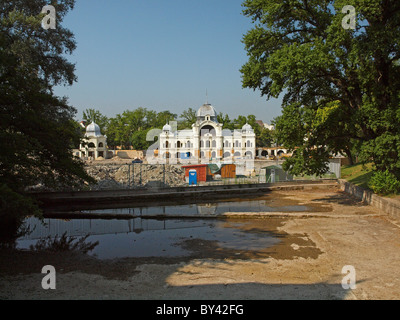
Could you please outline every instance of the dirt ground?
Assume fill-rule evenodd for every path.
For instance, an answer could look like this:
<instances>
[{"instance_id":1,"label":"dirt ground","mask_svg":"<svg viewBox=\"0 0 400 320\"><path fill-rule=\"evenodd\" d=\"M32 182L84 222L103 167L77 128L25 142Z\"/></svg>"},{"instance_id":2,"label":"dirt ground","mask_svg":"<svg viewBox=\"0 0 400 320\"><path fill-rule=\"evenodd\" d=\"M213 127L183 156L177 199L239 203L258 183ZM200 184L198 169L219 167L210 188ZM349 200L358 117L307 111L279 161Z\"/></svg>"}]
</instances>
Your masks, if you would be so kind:
<instances>
[{"instance_id":1,"label":"dirt ground","mask_svg":"<svg viewBox=\"0 0 400 320\"><path fill-rule=\"evenodd\" d=\"M321 299L372 300L391 299L396 300L400 298L400 222L389 219L386 214L370 206L365 205L339 191L316 191L309 192L294 191L274 193L298 204L312 204L316 209L306 213L269 213L251 220L245 227L253 232L260 231L266 228L280 240L277 244L264 250L238 250L222 248L213 242L200 239L186 239L183 245L193 253L189 256L166 258L129 258L109 260L101 260L79 253L52 253L4 250L0 252L0 299L121 299L148 300L159 299L166 300L211 299L234 300L285 299ZM45 290L40 286L44 276L40 269L45 265L53 265L56 270L56 290ZM341 272L344 266L353 266L355 270L356 289L343 289L341 280L347 275ZM229 225L237 215L225 220Z\"/></svg>"}]
</instances>

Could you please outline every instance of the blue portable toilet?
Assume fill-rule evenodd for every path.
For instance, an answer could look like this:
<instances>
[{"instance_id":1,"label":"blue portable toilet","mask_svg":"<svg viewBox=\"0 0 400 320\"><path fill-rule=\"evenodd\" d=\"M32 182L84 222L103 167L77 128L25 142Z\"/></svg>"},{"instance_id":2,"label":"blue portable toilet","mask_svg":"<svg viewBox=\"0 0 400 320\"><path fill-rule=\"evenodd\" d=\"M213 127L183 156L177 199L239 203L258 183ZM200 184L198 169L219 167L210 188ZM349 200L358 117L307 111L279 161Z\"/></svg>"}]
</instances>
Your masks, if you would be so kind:
<instances>
[{"instance_id":1,"label":"blue portable toilet","mask_svg":"<svg viewBox=\"0 0 400 320\"><path fill-rule=\"evenodd\" d=\"M189 171L189 186L196 185L197 185L197 171L194 169L193 169Z\"/></svg>"}]
</instances>

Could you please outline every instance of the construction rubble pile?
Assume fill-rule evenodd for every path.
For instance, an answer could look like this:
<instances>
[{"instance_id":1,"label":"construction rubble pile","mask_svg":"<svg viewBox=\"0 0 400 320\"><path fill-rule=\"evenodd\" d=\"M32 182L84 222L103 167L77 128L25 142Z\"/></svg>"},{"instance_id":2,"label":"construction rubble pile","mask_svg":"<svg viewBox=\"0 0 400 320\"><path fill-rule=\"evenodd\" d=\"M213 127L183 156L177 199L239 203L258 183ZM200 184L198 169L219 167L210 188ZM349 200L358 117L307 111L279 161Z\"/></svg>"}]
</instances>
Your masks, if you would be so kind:
<instances>
[{"instance_id":1,"label":"construction rubble pile","mask_svg":"<svg viewBox=\"0 0 400 320\"><path fill-rule=\"evenodd\" d=\"M135 188L136 187L168 186L172 187L188 185L185 181L185 175L184 170L179 166L167 165L134 164L130 165L123 164L125 165L90 165L86 166L86 170L89 175L96 179L97 184L90 187L94 190L121 189L129 187Z\"/></svg>"}]
</instances>

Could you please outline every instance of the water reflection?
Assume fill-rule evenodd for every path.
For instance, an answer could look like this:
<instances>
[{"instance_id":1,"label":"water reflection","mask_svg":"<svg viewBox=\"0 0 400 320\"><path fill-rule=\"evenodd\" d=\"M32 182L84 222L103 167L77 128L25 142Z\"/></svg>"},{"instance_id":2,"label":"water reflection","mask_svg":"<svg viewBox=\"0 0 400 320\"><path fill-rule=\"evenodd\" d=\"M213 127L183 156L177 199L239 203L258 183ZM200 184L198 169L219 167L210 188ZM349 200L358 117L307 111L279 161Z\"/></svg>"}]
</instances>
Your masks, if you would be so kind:
<instances>
[{"instance_id":1,"label":"water reflection","mask_svg":"<svg viewBox=\"0 0 400 320\"><path fill-rule=\"evenodd\" d=\"M219 247L240 250L256 250L272 246L280 241L266 231L250 232L240 229L248 222L244 221L232 223L216 220L161 220L136 218L128 220L67 220L45 219L45 224L34 218L30 218L25 222L34 229L32 233L17 239L17 249L29 249L45 238L51 239L63 234L69 237L84 237L88 243L96 243L95 247L88 253L101 259L109 259L125 257L166 257L187 256L191 254L190 250L182 245L185 240L192 239L201 239L207 241L215 241Z\"/></svg>"},{"instance_id":2,"label":"water reflection","mask_svg":"<svg viewBox=\"0 0 400 320\"><path fill-rule=\"evenodd\" d=\"M295 204L291 205L287 205L271 206L271 200L261 199L256 200L234 201L228 201L216 203L192 204L162 206L132 207L93 210L85 210L80 212L87 214L127 215L126 214L139 217L150 216L171 216L175 217L184 216L194 216L192 217L205 216L222 215L231 212L231 213L244 212L253 212L257 213L264 212L304 212L310 210L309 206Z\"/></svg>"},{"instance_id":3,"label":"water reflection","mask_svg":"<svg viewBox=\"0 0 400 320\"><path fill-rule=\"evenodd\" d=\"M206 219L204 218L217 217L229 212L302 212L313 209L290 200L258 198L256 199L221 201L217 203L204 203L163 206L156 205L144 207L127 206L126 208L119 208L81 211L82 215L91 219L77 219L75 213L63 217L74 217L70 220L50 219L44 219L45 224L34 218L28 218L25 223L33 232L17 239L17 249L28 249L47 238L48 243L64 234L67 237L85 237L86 242L98 244L88 254L96 256L101 259L108 259L124 257L166 257L187 256L191 254L193 249L190 244L196 245L208 240L208 247L215 247L227 250L261 250L272 246L280 241L274 234L266 221L253 223L251 228L246 228L247 221L243 220L230 220ZM207 250L206 245L201 250ZM94 215L98 219L92 219ZM199 239L203 241L193 241Z\"/></svg>"}]
</instances>

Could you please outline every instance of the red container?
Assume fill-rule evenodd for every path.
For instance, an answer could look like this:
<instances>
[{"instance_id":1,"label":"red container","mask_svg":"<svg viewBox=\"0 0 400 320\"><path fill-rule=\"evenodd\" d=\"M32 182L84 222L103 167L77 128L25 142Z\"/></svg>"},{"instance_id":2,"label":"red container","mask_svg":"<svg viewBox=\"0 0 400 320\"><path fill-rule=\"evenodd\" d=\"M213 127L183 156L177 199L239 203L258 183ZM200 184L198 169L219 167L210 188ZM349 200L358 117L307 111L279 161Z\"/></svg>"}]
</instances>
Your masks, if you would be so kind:
<instances>
[{"instance_id":1,"label":"red container","mask_svg":"<svg viewBox=\"0 0 400 320\"><path fill-rule=\"evenodd\" d=\"M192 170L196 170L197 172L197 181L200 182L206 182L207 180L207 173L208 165L206 164L200 164L198 165L193 165L183 166L181 167L185 169L185 177L189 177L189 171Z\"/></svg>"}]
</instances>

